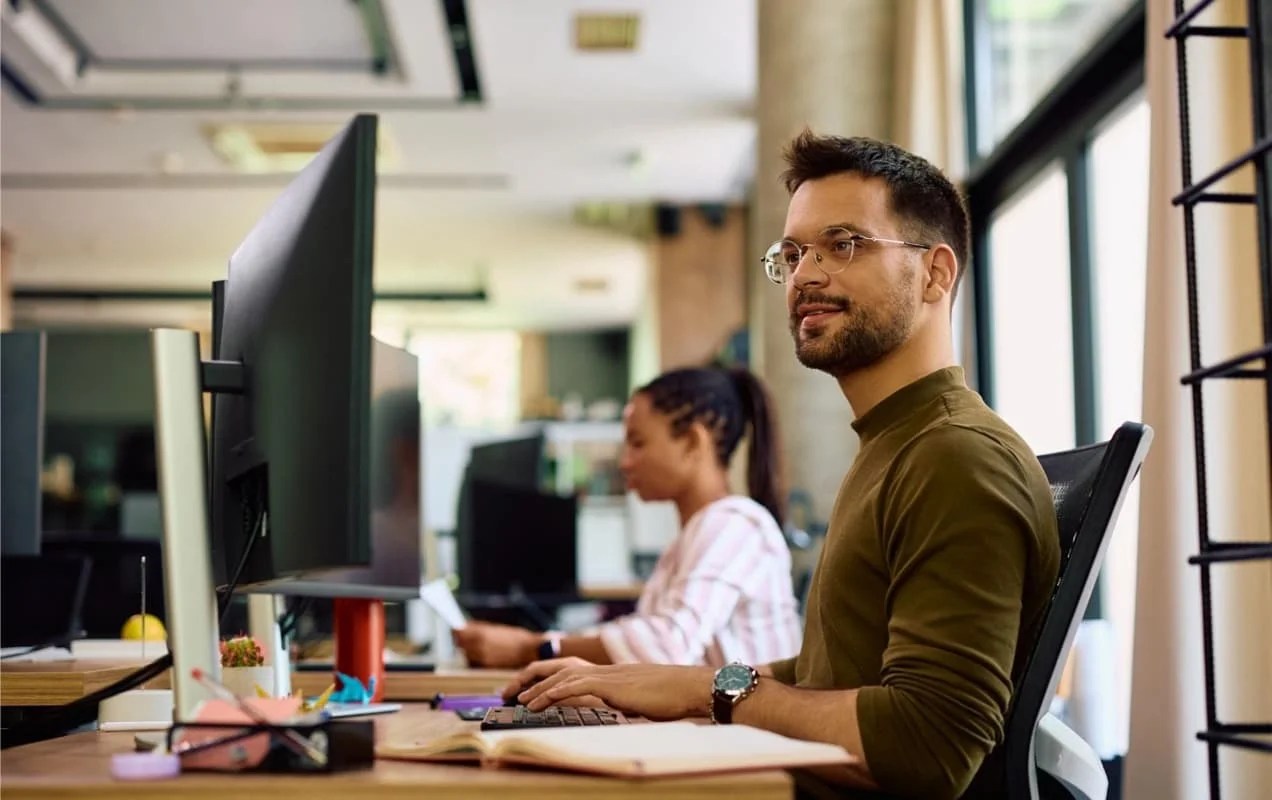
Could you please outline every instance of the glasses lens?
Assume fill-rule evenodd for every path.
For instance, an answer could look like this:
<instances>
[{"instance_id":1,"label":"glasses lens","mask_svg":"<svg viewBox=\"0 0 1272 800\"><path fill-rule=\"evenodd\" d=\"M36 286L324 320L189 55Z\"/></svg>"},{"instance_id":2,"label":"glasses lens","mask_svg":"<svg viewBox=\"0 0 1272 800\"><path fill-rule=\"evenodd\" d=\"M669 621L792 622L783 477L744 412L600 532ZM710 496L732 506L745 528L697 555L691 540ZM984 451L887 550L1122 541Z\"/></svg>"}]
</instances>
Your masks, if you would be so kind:
<instances>
[{"instance_id":1,"label":"glasses lens","mask_svg":"<svg viewBox=\"0 0 1272 800\"><path fill-rule=\"evenodd\" d=\"M818 248L826 254L834 270L843 269L851 260L854 254L855 242L854 234L846 229L830 229L822 234L818 240Z\"/></svg>"},{"instance_id":2,"label":"glasses lens","mask_svg":"<svg viewBox=\"0 0 1272 800\"><path fill-rule=\"evenodd\" d=\"M786 241L779 241L770 246L764 257L764 261L767 277L775 283L781 284L785 282L788 276L798 263L799 257L799 250L793 243Z\"/></svg>"}]
</instances>

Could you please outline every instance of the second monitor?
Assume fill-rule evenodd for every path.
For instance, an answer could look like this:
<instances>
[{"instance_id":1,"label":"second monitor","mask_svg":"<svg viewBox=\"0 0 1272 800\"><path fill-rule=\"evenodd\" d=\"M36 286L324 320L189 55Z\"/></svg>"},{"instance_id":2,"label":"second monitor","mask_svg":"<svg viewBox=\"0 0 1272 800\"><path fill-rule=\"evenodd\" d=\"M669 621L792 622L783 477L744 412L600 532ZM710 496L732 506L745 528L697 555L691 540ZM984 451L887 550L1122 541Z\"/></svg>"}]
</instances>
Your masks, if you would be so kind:
<instances>
[{"instance_id":1,"label":"second monitor","mask_svg":"<svg viewBox=\"0 0 1272 800\"><path fill-rule=\"evenodd\" d=\"M472 523L468 534L472 560L462 567L461 588L466 595L517 596L523 594L547 604L572 601L577 595L577 567L576 536L578 508L576 497L545 493L533 488L519 487L476 478L472 483Z\"/></svg>"}]
</instances>

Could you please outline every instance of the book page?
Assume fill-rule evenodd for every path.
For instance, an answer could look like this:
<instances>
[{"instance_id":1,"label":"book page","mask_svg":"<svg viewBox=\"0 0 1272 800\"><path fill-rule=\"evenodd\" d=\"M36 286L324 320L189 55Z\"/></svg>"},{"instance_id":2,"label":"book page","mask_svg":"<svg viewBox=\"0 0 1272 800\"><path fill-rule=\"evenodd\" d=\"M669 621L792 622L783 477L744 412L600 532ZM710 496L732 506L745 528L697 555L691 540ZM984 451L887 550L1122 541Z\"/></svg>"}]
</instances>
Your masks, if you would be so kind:
<instances>
[{"instance_id":1,"label":"book page","mask_svg":"<svg viewBox=\"0 0 1272 800\"><path fill-rule=\"evenodd\" d=\"M424 741L409 741L387 742L376 745L375 752L377 757L408 760L476 760L482 758L487 752L489 748L481 732L474 730L458 732Z\"/></svg>"},{"instance_id":2,"label":"book page","mask_svg":"<svg viewBox=\"0 0 1272 800\"><path fill-rule=\"evenodd\" d=\"M490 732L483 734L496 760L529 763L611 775L646 776L704 773L852 763L853 759L843 748L823 743L801 741L742 725L704 725L683 722L645 723L599 727L576 727Z\"/></svg>"}]
</instances>

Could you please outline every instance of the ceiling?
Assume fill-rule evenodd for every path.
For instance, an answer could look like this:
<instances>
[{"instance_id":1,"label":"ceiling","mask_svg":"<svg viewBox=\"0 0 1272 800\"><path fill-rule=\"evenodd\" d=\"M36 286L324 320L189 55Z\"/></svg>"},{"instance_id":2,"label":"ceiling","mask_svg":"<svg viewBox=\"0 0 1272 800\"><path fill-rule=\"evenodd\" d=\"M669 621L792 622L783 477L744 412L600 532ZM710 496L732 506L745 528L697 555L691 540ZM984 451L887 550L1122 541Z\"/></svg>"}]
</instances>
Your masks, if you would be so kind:
<instances>
[{"instance_id":1,"label":"ceiling","mask_svg":"<svg viewBox=\"0 0 1272 800\"><path fill-rule=\"evenodd\" d=\"M4 88L0 101L0 220L16 241L14 277L21 318L40 324L93 320L171 324L206 311L203 301L119 300L139 289L165 289L173 297L201 291L224 274L227 257L285 184L289 175L242 171L223 160L211 146L210 127L259 123L340 126L357 110L379 113L382 132L376 239L376 289L407 296L486 291L486 302L401 300L378 305L378 318L407 326L555 328L626 325L640 305L647 266L647 245L628 233L575 221L583 203L737 202L747 191L753 168L756 41L754 0L466 0L217 0L2 0ZM637 13L640 33L632 52L584 52L573 47L574 16L578 11ZM55 298L65 292L106 295L111 301Z\"/></svg>"}]
</instances>

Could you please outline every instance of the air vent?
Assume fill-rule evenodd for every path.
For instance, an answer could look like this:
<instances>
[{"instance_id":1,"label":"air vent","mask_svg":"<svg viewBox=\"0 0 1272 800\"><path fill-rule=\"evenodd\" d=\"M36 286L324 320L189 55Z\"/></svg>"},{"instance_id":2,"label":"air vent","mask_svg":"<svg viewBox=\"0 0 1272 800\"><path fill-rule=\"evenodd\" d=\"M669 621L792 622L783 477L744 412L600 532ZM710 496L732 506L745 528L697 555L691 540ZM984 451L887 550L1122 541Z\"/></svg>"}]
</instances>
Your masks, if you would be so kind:
<instances>
[{"instance_id":1,"label":"air vent","mask_svg":"<svg viewBox=\"0 0 1272 800\"><path fill-rule=\"evenodd\" d=\"M584 51L629 51L635 49L639 31L639 17L635 14L591 13L580 13L575 16L575 42L577 49Z\"/></svg>"}]
</instances>

